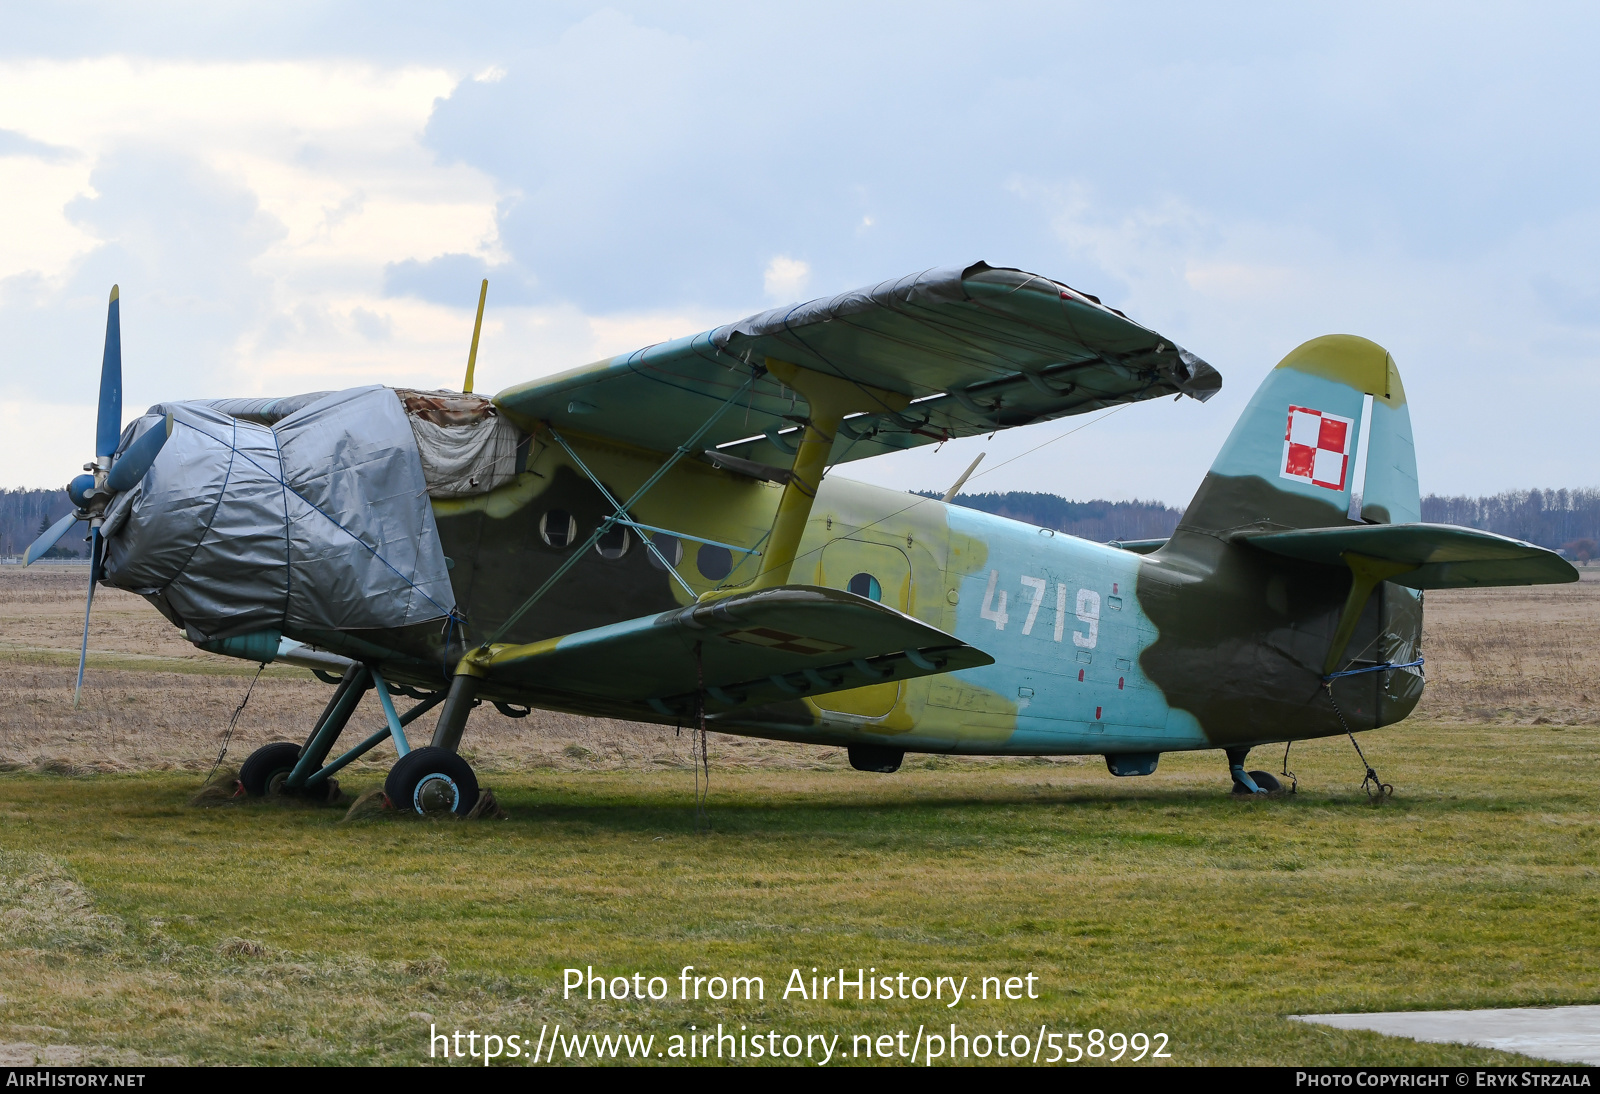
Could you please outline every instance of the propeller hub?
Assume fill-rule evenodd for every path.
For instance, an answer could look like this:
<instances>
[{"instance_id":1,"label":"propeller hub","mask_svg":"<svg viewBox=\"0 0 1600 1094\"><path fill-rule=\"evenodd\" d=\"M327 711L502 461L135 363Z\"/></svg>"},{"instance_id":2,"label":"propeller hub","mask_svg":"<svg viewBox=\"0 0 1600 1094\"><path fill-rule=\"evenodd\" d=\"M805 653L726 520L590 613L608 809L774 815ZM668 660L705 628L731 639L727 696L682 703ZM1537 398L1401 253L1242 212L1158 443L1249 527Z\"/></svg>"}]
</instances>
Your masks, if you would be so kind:
<instances>
[{"instance_id":1,"label":"propeller hub","mask_svg":"<svg viewBox=\"0 0 1600 1094\"><path fill-rule=\"evenodd\" d=\"M82 509L87 507L90 494L96 485L95 477L90 474L83 474L74 478L68 485L66 491L70 499L77 508Z\"/></svg>"}]
</instances>

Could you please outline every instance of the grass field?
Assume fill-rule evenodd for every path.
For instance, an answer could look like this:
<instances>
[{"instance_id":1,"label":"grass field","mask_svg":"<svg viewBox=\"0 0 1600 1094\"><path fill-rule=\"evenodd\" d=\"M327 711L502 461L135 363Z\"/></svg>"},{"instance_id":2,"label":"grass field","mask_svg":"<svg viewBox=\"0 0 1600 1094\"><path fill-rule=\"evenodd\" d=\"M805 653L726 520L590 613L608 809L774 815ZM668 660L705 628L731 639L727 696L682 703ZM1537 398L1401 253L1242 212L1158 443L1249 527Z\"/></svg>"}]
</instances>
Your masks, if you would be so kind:
<instances>
[{"instance_id":1,"label":"grass field","mask_svg":"<svg viewBox=\"0 0 1600 1094\"><path fill-rule=\"evenodd\" d=\"M678 1034L717 1024L798 1033L881 1034L958 1024L964 1033L1110 1030L1167 1034L1173 1063L1514 1063L1503 1053L1301 1025L1284 1014L1600 1002L1600 708L1592 682L1600 660L1600 584L1429 597L1429 695L1416 718L1362 739L1396 799L1368 805L1348 740L1295 746L1298 795L1268 802L1231 801L1220 755L1168 755L1153 778L1114 781L1098 760L1005 762L914 758L894 777L850 772L837 752L713 737L709 834L696 834L687 743L656 727L475 715L468 744L510 818L495 822L343 821L343 810L279 803L190 806L250 676L249 667L196 653L132 597L97 597L96 655L83 707L71 712L71 674L82 575L67 568L25 574L0 570L3 675L0 795L0 1059L217 1062L402 1062L427 1058L429 1025L536 1037L546 1023L584 1032ZM990 1002L812 1002L780 997L791 969L969 976L1036 974L1039 999ZM268 739L299 735L328 691L293 670L268 669L241 717L230 760ZM593 965L608 975L664 975L674 995L660 1002L562 1000L562 968ZM700 975L761 975L765 1002L678 1002L678 969L691 963ZM351 793L381 784L378 762L349 774Z\"/></svg>"}]
</instances>

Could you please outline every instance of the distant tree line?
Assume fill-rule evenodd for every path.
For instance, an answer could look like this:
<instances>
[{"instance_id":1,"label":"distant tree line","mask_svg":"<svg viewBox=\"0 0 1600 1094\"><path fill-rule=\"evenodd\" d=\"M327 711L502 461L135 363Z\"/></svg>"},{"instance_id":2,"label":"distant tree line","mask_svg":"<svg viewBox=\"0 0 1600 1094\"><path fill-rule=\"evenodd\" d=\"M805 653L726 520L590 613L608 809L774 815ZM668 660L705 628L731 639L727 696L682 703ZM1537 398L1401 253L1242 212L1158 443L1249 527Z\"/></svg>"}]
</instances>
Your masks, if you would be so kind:
<instances>
[{"instance_id":1,"label":"distant tree line","mask_svg":"<svg viewBox=\"0 0 1600 1094\"><path fill-rule=\"evenodd\" d=\"M1184 511L1159 502L1094 500L1077 502L1049 493L1026 492L958 494L955 504L1096 541L1153 539L1170 536ZM942 497L940 492L921 492L923 497Z\"/></svg>"},{"instance_id":2,"label":"distant tree line","mask_svg":"<svg viewBox=\"0 0 1600 1094\"><path fill-rule=\"evenodd\" d=\"M20 555L41 532L74 508L62 489L0 489L0 553L7 556ZM70 531L57 545L52 557L87 557L82 537Z\"/></svg>"},{"instance_id":3,"label":"distant tree line","mask_svg":"<svg viewBox=\"0 0 1600 1094\"><path fill-rule=\"evenodd\" d=\"M1483 529L1564 551L1583 560L1600 556L1600 488L1511 491L1484 497L1428 495L1422 499L1422 518L1425 522L1452 524ZM1184 510L1153 501L1070 501L1056 494L1037 492L958 494L956 504L1095 541L1150 539L1170 536ZM72 509L63 490L0 489L0 555L19 555L43 529ZM85 549L80 536L69 533L59 544L58 554L83 558ZM940 498L940 492L921 491L920 496Z\"/></svg>"},{"instance_id":4,"label":"distant tree line","mask_svg":"<svg viewBox=\"0 0 1600 1094\"><path fill-rule=\"evenodd\" d=\"M1486 497L1448 497L1429 495L1422 499L1422 519L1427 522L1453 524L1482 529L1556 549L1565 549L1568 554L1585 560L1596 556L1596 541L1600 541L1600 489L1574 489L1510 491Z\"/></svg>"},{"instance_id":5,"label":"distant tree line","mask_svg":"<svg viewBox=\"0 0 1600 1094\"><path fill-rule=\"evenodd\" d=\"M1422 521L1478 528L1567 552L1569 556L1583 560L1600 557L1600 489L1531 490L1480 497L1450 497L1430 495L1422 499ZM1054 494L1035 492L958 494L956 504L1096 541L1152 539L1171 535L1184 511L1159 502L1094 500L1074 502ZM922 491L921 496L940 497L940 492Z\"/></svg>"}]
</instances>

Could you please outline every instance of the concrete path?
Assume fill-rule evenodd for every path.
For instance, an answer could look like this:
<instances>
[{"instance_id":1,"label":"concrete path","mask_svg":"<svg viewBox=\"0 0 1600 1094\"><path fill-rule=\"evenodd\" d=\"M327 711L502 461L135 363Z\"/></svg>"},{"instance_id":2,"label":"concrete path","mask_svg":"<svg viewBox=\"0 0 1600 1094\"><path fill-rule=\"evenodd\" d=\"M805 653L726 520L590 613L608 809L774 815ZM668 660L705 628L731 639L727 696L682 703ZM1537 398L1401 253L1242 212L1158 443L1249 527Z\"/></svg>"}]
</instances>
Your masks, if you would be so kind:
<instances>
[{"instance_id":1,"label":"concrete path","mask_svg":"<svg viewBox=\"0 0 1600 1094\"><path fill-rule=\"evenodd\" d=\"M1465 1044L1514 1052L1547 1060L1600 1065L1600 1005L1523 1008L1349 1014L1289 1015L1292 1020L1347 1029L1360 1029L1427 1042Z\"/></svg>"}]
</instances>

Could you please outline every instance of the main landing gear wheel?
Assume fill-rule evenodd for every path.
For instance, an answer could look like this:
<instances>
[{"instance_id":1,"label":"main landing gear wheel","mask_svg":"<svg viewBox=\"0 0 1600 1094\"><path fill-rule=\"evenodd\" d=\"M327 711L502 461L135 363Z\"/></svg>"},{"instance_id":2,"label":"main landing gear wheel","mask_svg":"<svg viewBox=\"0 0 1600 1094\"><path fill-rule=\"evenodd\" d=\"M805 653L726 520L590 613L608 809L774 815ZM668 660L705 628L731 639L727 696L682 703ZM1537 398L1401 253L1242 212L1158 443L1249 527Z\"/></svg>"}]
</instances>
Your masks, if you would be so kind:
<instances>
[{"instance_id":1,"label":"main landing gear wheel","mask_svg":"<svg viewBox=\"0 0 1600 1094\"><path fill-rule=\"evenodd\" d=\"M426 816L466 816L478 801L479 789L475 774L465 760L455 753L439 747L428 746L413 750L396 762L385 781L385 791L394 808Z\"/></svg>"},{"instance_id":2,"label":"main landing gear wheel","mask_svg":"<svg viewBox=\"0 0 1600 1094\"><path fill-rule=\"evenodd\" d=\"M292 771L300 756L301 746L292 742L277 742L260 747L246 759L240 770L239 779L247 795L254 797L277 796L284 794L284 781Z\"/></svg>"},{"instance_id":3,"label":"main landing gear wheel","mask_svg":"<svg viewBox=\"0 0 1600 1094\"><path fill-rule=\"evenodd\" d=\"M1247 773L1260 789L1261 794L1274 794L1282 791L1282 785L1278 777L1268 772L1258 770ZM1241 783L1235 782L1231 792L1237 796L1251 796L1252 792Z\"/></svg>"}]
</instances>

